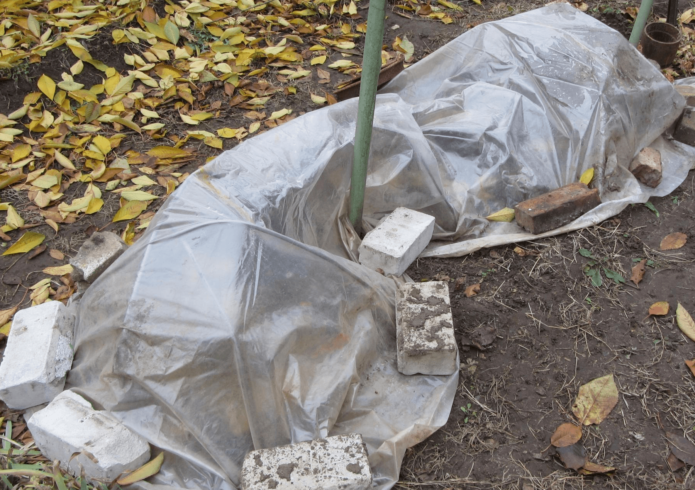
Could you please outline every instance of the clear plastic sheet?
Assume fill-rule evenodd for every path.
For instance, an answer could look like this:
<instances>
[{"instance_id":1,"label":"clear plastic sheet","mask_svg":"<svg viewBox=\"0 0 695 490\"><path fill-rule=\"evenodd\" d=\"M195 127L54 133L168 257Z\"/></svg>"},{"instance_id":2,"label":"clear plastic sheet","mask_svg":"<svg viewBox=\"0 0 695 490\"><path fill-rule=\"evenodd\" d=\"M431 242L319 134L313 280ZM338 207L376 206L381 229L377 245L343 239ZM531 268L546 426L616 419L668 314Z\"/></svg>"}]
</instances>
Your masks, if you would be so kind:
<instances>
[{"instance_id":1,"label":"clear plastic sheet","mask_svg":"<svg viewBox=\"0 0 695 490\"><path fill-rule=\"evenodd\" d=\"M113 414L167 455L162 471L142 488L237 489L241 462L248 451L342 433L360 432L368 447L376 488L390 488L397 481L404 450L428 437L448 420L459 376L402 376L397 372L394 315L395 282L353 262L359 240L345 218L357 105L354 99L310 113L237 146L192 175L157 213L144 236L89 288L77 304L76 355L67 386ZM625 205L668 193L684 179L693 159L693 150L659 138L654 144L662 151L665 178L657 189L643 188L626 169L636 152L656 139L676 118L685 103L667 80L618 33L568 5L558 4L473 29L399 75L378 95L365 206L367 228L400 205L435 215L437 241L427 250L427 255L460 255L481 247L531 238L512 223L490 224L483 216L578 179L592 165L604 204L564 229L586 226L619 212Z\"/></svg>"}]
</instances>

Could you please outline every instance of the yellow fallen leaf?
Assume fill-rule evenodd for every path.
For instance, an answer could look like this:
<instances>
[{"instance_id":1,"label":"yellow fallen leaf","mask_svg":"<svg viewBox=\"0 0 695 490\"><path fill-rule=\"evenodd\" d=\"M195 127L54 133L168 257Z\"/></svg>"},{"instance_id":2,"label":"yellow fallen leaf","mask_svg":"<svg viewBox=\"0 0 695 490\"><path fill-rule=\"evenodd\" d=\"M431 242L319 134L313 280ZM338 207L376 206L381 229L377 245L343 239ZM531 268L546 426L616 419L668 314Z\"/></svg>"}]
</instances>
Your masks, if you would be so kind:
<instances>
[{"instance_id":1,"label":"yellow fallen leaf","mask_svg":"<svg viewBox=\"0 0 695 490\"><path fill-rule=\"evenodd\" d=\"M680 303L678 303L676 314L677 323L682 332L689 338L695 342L695 323L690 315Z\"/></svg>"},{"instance_id":2,"label":"yellow fallen leaf","mask_svg":"<svg viewBox=\"0 0 695 490\"><path fill-rule=\"evenodd\" d=\"M217 130L217 135L223 138L233 138L236 134L237 130L230 128L222 128Z\"/></svg>"},{"instance_id":3,"label":"yellow fallen leaf","mask_svg":"<svg viewBox=\"0 0 695 490\"><path fill-rule=\"evenodd\" d=\"M125 191L120 194L125 200L130 201L145 201L157 199L158 197L154 195L144 191Z\"/></svg>"},{"instance_id":4,"label":"yellow fallen leaf","mask_svg":"<svg viewBox=\"0 0 695 490\"><path fill-rule=\"evenodd\" d=\"M71 170L76 170L76 169L70 160L61 153L60 152L56 150L54 154L55 160L62 166Z\"/></svg>"},{"instance_id":5,"label":"yellow fallen leaf","mask_svg":"<svg viewBox=\"0 0 695 490\"><path fill-rule=\"evenodd\" d=\"M56 185L60 182L57 176L52 174L47 174L39 177L30 183L32 185L38 187L42 189L47 189Z\"/></svg>"},{"instance_id":6,"label":"yellow fallen leaf","mask_svg":"<svg viewBox=\"0 0 695 490\"><path fill-rule=\"evenodd\" d=\"M14 149L12 153L12 161L13 163L21 160L27 157L31 152L31 146L27 144L18 144Z\"/></svg>"},{"instance_id":7,"label":"yellow fallen leaf","mask_svg":"<svg viewBox=\"0 0 695 490\"><path fill-rule=\"evenodd\" d=\"M12 229L16 229L20 228L24 225L24 221L18 213L13 206L9 205L7 211L6 224L12 228Z\"/></svg>"},{"instance_id":8,"label":"yellow fallen leaf","mask_svg":"<svg viewBox=\"0 0 695 490\"><path fill-rule=\"evenodd\" d=\"M165 127L165 124L161 123L153 123L145 126L142 126L141 129L148 131L154 131L159 130Z\"/></svg>"},{"instance_id":9,"label":"yellow fallen leaf","mask_svg":"<svg viewBox=\"0 0 695 490\"><path fill-rule=\"evenodd\" d=\"M183 114L180 114L180 117L184 123L191 125L196 125L200 124L200 122L187 115Z\"/></svg>"},{"instance_id":10,"label":"yellow fallen leaf","mask_svg":"<svg viewBox=\"0 0 695 490\"><path fill-rule=\"evenodd\" d=\"M349 60L339 60L327 66L330 68L336 69L341 68L346 68L351 66L355 63Z\"/></svg>"},{"instance_id":11,"label":"yellow fallen leaf","mask_svg":"<svg viewBox=\"0 0 695 490\"><path fill-rule=\"evenodd\" d=\"M149 118L158 118L160 117L158 113L154 111L142 108L140 111L143 115Z\"/></svg>"},{"instance_id":12,"label":"yellow fallen leaf","mask_svg":"<svg viewBox=\"0 0 695 490\"><path fill-rule=\"evenodd\" d=\"M94 214L101 210L104 204L104 202L101 198L95 197L90 200L90 201L85 212L85 213L89 215Z\"/></svg>"},{"instance_id":13,"label":"yellow fallen leaf","mask_svg":"<svg viewBox=\"0 0 695 490\"><path fill-rule=\"evenodd\" d=\"M281 118L291 113L291 110L290 110L286 108L281 110L273 112L269 118L269 120L272 120Z\"/></svg>"},{"instance_id":14,"label":"yellow fallen leaf","mask_svg":"<svg viewBox=\"0 0 695 490\"><path fill-rule=\"evenodd\" d=\"M249 127L249 133L253 134L254 133L260 128L261 124L260 122L253 122Z\"/></svg>"},{"instance_id":15,"label":"yellow fallen leaf","mask_svg":"<svg viewBox=\"0 0 695 490\"><path fill-rule=\"evenodd\" d=\"M655 303L651 305L649 309L648 314L652 316L664 316L668 314L670 306L668 302L664 301L660 301Z\"/></svg>"},{"instance_id":16,"label":"yellow fallen leaf","mask_svg":"<svg viewBox=\"0 0 695 490\"><path fill-rule=\"evenodd\" d=\"M152 460L133 472L117 480L118 485L129 485L147 478L154 475L159 472L164 458L164 453L162 452ZM190 4L193 5L200 5L198 4Z\"/></svg>"},{"instance_id":17,"label":"yellow fallen leaf","mask_svg":"<svg viewBox=\"0 0 695 490\"><path fill-rule=\"evenodd\" d=\"M7 250L2 255L10 255L14 254L25 253L40 245L44 241L45 237L43 234L34 232L26 232L20 239Z\"/></svg>"},{"instance_id":18,"label":"yellow fallen leaf","mask_svg":"<svg viewBox=\"0 0 695 490\"><path fill-rule=\"evenodd\" d=\"M618 402L619 393L612 374L610 374L594 380L580 387L578 395L572 407L572 411L582 425L598 424L602 422L609 414Z\"/></svg>"},{"instance_id":19,"label":"yellow fallen leaf","mask_svg":"<svg viewBox=\"0 0 695 490\"><path fill-rule=\"evenodd\" d=\"M315 94L311 94L311 100L316 104L321 105L326 103L326 98L320 96Z\"/></svg>"},{"instance_id":20,"label":"yellow fallen leaf","mask_svg":"<svg viewBox=\"0 0 695 490\"><path fill-rule=\"evenodd\" d=\"M189 151L178 148L163 146L158 146L151 149L147 152L147 155L156 157L161 158L171 159L188 157L191 153Z\"/></svg>"},{"instance_id":21,"label":"yellow fallen leaf","mask_svg":"<svg viewBox=\"0 0 695 490\"><path fill-rule=\"evenodd\" d=\"M311 59L311 65L320 65L326 62L327 56L325 55L322 56L319 56Z\"/></svg>"},{"instance_id":22,"label":"yellow fallen leaf","mask_svg":"<svg viewBox=\"0 0 695 490\"><path fill-rule=\"evenodd\" d=\"M133 219L140 215L147 207L147 202L141 201L132 200L127 202L126 202L124 206L119 209L112 220L113 222L117 222L122 221Z\"/></svg>"},{"instance_id":23,"label":"yellow fallen leaf","mask_svg":"<svg viewBox=\"0 0 695 490\"><path fill-rule=\"evenodd\" d=\"M501 210L491 214L485 218L489 221L504 222L510 222L514 220L515 216L514 209L506 207Z\"/></svg>"},{"instance_id":24,"label":"yellow fallen leaf","mask_svg":"<svg viewBox=\"0 0 695 490\"><path fill-rule=\"evenodd\" d=\"M583 172L580 178L580 182L583 183L588 186L591 182L593 180L594 174L594 168L592 167Z\"/></svg>"},{"instance_id":25,"label":"yellow fallen leaf","mask_svg":"<svg viewBox=\"0 0 695 490\"><path fill-rule=\"evenodd\" d=\"M92 142L99 150L105 157L112 149L110 140L101 135L97 135L92 141Z\"/></svg>"},{"instance_id":26,"label":"yellow fallen leaf","mask_svg":"<svg viewBox=\"0 0 695 490\"><path fill-rule=\"evenodd\" d=\"M42 93L52 100L54 99L56 88L56 84L51 78L44 74L40 78L37 83L38 87Z\"/></svg>"},{"instance_id":27,"label":"yellow fallen leaf","mask_svg":"<svg viewBox=\"0 0 695 490\"><path fill-rule=\"evenodd\" d=\"M19 306L15 306L15 307L8 309L0 311L0 325L4 325L11 320L14 315L17 311Z\"/></svg>"},{"instance_id":28,"label":"yellow fallen leaf","mask_svg":"<svg viewBox=\"0 0 695 490\"><path fill-rule=\"evenodd\" d=\"M660 245L660 249L665 251L668 250L674 250L682 248L686 244L687 240L687 235L681 232L678 232L667 235L661 242Z\"/></svg>"},{"instance_id":29,"label":"yellow fallen leaf","mask_svg":"<svg viewBox=\"0 0 695 490\"><path fill-rule=\"evenodd\" d=\"M208 146L218 149L223 149L223 144L222 140L213 136L214 137L207 137L204 139L204 143Z\"/></svg>"},{"instance_id":30,"label":"yellow fallen leaf","mask_svg":"<svg viewBox=\"0 0 695 490\"><path fill-rule=\"evenodd\" d=\"M51 267L44 268L42 272L49 275L62 276L67 274L71 274L73 271L73 267L69 264L61 266Z\"/></svg>"}]
</instances>

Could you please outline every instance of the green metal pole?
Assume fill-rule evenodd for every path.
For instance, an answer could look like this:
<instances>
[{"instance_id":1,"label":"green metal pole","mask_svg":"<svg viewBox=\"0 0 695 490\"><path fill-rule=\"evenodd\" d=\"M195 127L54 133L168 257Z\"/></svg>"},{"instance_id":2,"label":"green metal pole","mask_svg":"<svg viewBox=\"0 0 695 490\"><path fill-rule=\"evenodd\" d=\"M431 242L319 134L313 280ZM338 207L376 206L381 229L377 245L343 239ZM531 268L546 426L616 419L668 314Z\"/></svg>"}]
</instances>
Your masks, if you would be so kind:
<instances>
[{"instance_id":1,"label":"green metal pole","mask_svg":"<svg viewBox=\"0 0 695 490\"><path fill-rule=\"evenodd\" d=\"M385 0L370 0L367 23L367 30L364 49L357 119L350 193L349 210L349 218L356 231L361 234L362 230L362 220L367 173L378 80L381 67L381 54L384 30Z\"/></svg>"},{"instance_id":2,"label":"green metal pole","mask_svg":"<svg viewBox=\"0 0 695 490\"><path fill-rule=\"evenodd\" d=\"M642 0L629 40L632 45L637 46L639 42L642 32L645 26L652 9L653 0Z\"/></svg>"}]
</instances>

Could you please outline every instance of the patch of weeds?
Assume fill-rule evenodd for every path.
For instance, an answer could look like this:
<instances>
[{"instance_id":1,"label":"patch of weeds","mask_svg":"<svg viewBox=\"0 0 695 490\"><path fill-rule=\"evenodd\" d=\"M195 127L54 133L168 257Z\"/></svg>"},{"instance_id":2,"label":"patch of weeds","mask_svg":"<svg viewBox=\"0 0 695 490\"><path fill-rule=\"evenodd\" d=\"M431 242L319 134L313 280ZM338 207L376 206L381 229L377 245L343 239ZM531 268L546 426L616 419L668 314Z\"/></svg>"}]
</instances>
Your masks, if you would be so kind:
<instances>
[{"instance_id":1,"label":"patch of weeds","mask_svg":"<svg viewBox=\"0 0 695 490\"><path fill-rule=\"evenodd\" d=\"M607 279L613 280L617 284L623 284L626 282L623 276L618 272L608 268L604 265L607 259L603 258L596 258L590 250L581 248L579 252L583 257L591 259L587 262L583 268L584 274L591 279L592 285L596 287L601 287L603 284L603 279L601 273L602 269ZM590 301L587 302L591 305Z\"/></svg>"},{"instance_id":2,"label":"patch of weeds","mask_svg":"<svg viewBox=\"0 0 695 490\"><path fill-rule=\"evenodd\" d=\"M656 216L658 219L660 216L659 212L657 209L651 202L648 201L643 205L653 212Z\"/></svg>"},{"instance_id":3,"label":"patch of weeds","mask_svg":"<svg viewBox=\"0 0 695 490\"><path fill-rule=\"evenodd\" d=\"M467 403L466 407L462 406L460 407L462 412L467 415L466 416L464 420L464 423L468 423L470 418L473 418L477 416L477 411L473 410L471 410L472 406L472 404L471 403Z\"/></svg>"},{"instance_id":4,"label":"patch of weeds","mask_svg":"<svg viewBox=\"0 0 695 490\"><path fill-rule=\"evenodd\" d=\"M30 80L29 73L29 63L25 61L21 63L10 68L0 69L0 80L6 79L7 80L12 80L17 87L20 82L27 82Z\"/></svg>"},{"instance_id":5,"label":"patch of weeds","mask_svg":"<svg viewBox=\"0 0 695 490\"><path fill-rule=\"evenodd\" d=\"M671 198L672 202L674 205L678 205L679 203L679 196L672 196Z\"/></svg>"},{"instance_id":6,"label":"patch of weeds","mask_svg":"<svg viewBox=\"0 0 695 490\"><path fill-rule=\"evenodd\" d=\"M194 27L190 29L190 32L195 41L185 43L195 50L198 55L208 50L210 44L218 40L218 39L205 29L198 29Z\"/></svg>"},{"instance_id":7,"label":"patch of weeds","mask_svg":"<svg viewBox=\"0 0 695 490\"><path fill-rule=\"evenodd\" d=\"M486 277L490 274L497 271L495 270L497 269L491 268L485 271L481 271L480 274L481 276L485 278Z\"/></svg>"}]
</instances>

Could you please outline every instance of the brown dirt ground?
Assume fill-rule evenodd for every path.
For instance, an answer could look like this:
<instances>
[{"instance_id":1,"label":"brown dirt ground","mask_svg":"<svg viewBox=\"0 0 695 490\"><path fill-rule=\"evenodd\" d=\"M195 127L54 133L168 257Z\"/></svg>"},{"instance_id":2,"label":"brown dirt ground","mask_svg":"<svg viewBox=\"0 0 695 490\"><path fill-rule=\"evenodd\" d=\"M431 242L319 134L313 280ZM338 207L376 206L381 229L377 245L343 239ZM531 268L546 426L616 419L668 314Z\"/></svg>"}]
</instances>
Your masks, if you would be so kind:
<instances>
[{"instance_id":1,"label":"brown dirt ground","mask_svg":"<svg viewBox=\"0 0 695 490\"><path fill-rule=\"evenodd\" d=\"M448 424L428 440L407 451L398 488L465 489L490 488L515 490L592 488L637 489L694 488L691 466L672 473L666 463L668 451L663 434L666 429L694 437L695 411L691 396L695 380L682 362L695 356L694 350L675 325L674 312L678 302L694 313L695 239L677 252L659 252L660 239L675 230L693 235L695 206L694 174L670 197L653 200L661 217L641 205L628 208L616 218L581 232L520 245L528 254L520 257L511 246L482 251L463 258L419 260L408 272L415 280L450 278L454 318L461 354L461 381ZM581 384L613 372L620 391L620 403L602 424L584 429L583 445L592 461L617 467L613 475L579 476L561 465L548 442L558 424L571 420L570 408ZM465 0L463 13L452 13L456 22L449 25L404 14L392 5L387 18L385 44L391 45L396 36L406 36L414 45L418 60L478 24L543 6L540 0L483 1L482 7ZM76 60L65 47L51 51L47 60L0 76L0 112L9 113L17 108L43 72L57 79ZM28 306L27 287L44 277L41 268L63 264L44 252L35 257L0 257L0 309L14 306L23 298L22 307ZM76 223L63 225L58 235L44 225L36 229L48 236L45 244L71 256L94 229L124 230L126 223L109 223L113 212L81 217ZM608 267L629 278L634 259L645 258L654 261L641 285L619 285L605 279L602 287L594 287L581 268L589 260L579 254L579 248L588 249ZM315 66L311 78L297 83L299 96L289 97L277 93L265 109L268 113L289 106L297 116L314 108L308 93L332 93L347 77L331 71L331 84L319 84ZM628 36L633 22L624 10L636 2L590 0L586 11ZM124 71L123 54L135 49L130 45L111 45L111 32L107 29L85 43L94 57ZM225 99L224 117L208 121L196 128L212 131L220 127L248 125L240 108L228 105L220 87L210 84L205 95L210 103ZM28 222L42 222L26 196L7 188L0 192L0 202L12 202ZM3 408L0 414L16 422L13 439L31 440L19 413ZM217 153L201 143L197 149L200 159L177 170L183 172L194 170ZM669 301L672 310L666 317L647 317L648 305L661 300ZM98 81L101 74L88 65L76 81L90 85ZM118 152L156 145L128 138ZM480 294L469 298L463 294L464 287L481 282ZM278 82L271 71L265 78L280 91L288 85ZM185 128L171 118L172 134L183 135ZM655 14L665 16L666 0L656 1ZM106 201L105 208L118 209L115 199ZM455 279L463 278L464 286L454 291ZM367 9L363 9L355 23L366 20ZM693 5L680 0L681 11ZM237 144L227 139L225 150ZM85 190L75 187L76 196Z\"/></svg>"},{"instance_id":2,"label":"brown dirt ground","mask_svg":"<svg viewBox=\"0 0 695 490\"><path fill-rule=\"evenodd\" d=\"M450 279L452 310L461 354L460 385L448 423L430 439L407 451L398 488L456 488L553 489L557 488L644 489L693 488L690 467L672 473L666 463L669 451L663 435L668 430L693 437L695 418L692 396L695 380L683 361L694 356L693 346L675 324L675 310L678 303L694 312L695 240L677 251L661 252L658 247L663 237L676 231L692 236L695 207L695 172L688 179L671 196L653 200L660 217L642 205L631 206L616 217L594 227L563 236L521 244L526 256L521 256L510 246L481 251L459 259L421 259L406 272L416 281ZM618 468L612 476L580 476L562 466L550 444L550 436L561 423L573 421L571 408L580 386L603 375L614 374L621 398L609 417L598 426L584 427L583 444L591 461ZM582 269L591 260L580 255L579 249L588 249L603 265L629 279L637 258L654 261L640 284L619 285L603 276L603 285L595 288ZM664 317L649 317L647 311L656 301L668 301L671 311ZM464 288L481 283L479 295L466 298ZM456 291L454 282L460 278L461 287Z\"/></svg>"}]
</instances>

